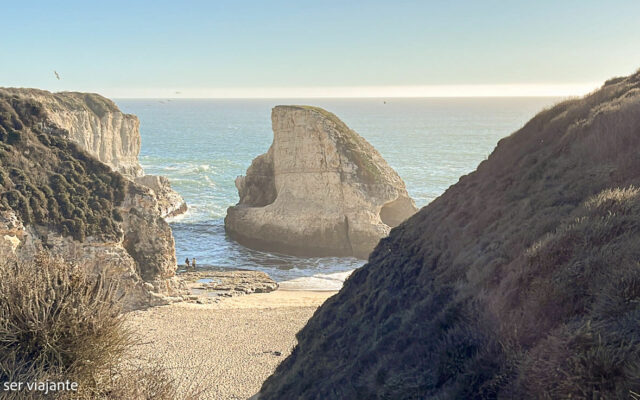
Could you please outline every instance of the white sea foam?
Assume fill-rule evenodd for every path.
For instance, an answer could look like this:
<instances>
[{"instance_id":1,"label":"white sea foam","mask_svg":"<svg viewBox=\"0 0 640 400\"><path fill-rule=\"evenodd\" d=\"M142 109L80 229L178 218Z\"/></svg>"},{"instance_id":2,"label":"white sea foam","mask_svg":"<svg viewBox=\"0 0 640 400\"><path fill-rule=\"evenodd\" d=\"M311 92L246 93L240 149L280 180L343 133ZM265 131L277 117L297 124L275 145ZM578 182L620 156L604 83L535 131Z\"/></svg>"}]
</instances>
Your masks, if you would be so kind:
<instances>
[{"instance_id":1,"label":"white sea foam","mask_svg":"<svg viewBox=\"0 0 640 400\"><path fill-rule=\"evenodd\" d=\"M329 274L316 274L306 277L301 277L279 282L280 289L285 290L302 290L325 291L336 291L341 289L345 280L349 277L354 270L333 273Z\"/></svg>"},{"instance_id":2,"label":"white sea foam","mask_svg":"<svg viewBox=\"0 0 640 400\"><path fill-rule=\"evenodd\" d=\"M187 211L181 214L174 216L173 216L166 218L167 223L172 223L179 222L190 217L191 209L187 206Z\"/></svg>"}]
</instances>

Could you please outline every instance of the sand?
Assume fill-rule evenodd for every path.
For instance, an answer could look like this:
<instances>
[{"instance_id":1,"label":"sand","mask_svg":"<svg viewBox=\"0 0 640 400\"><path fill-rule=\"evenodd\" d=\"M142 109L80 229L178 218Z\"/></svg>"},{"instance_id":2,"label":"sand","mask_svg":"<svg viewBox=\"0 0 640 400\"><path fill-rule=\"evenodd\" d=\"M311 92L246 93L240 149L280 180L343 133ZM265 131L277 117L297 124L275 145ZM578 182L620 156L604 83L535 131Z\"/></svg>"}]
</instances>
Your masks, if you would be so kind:
<instances>
[{"instance_id":1,"label":"sand","mask_svg":"<svg viewBox=\"0 0 640 400\"><path fill-rule=\"evenodd\" d=\"M258 392L263 382L284 358L289 355L296 342L295 335L324 301L337 292L331 290L322 292L277 290L272 292L225 298L214 304L180 303L129 313L129 323L140 334L143 341L135 350L142 358L157 357L157 363L166 367L183 388L192 385L206 388L205 399L246 399Z\"/></svg>"}]
</instances>

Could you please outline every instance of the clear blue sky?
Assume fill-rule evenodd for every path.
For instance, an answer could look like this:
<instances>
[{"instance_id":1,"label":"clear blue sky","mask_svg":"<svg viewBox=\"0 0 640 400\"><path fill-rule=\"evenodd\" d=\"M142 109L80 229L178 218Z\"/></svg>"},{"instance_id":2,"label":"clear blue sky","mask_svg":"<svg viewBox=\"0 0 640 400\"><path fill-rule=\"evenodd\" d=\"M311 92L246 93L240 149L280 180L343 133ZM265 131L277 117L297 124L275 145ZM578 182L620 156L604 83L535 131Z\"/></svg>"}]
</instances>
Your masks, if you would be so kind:
<instances>
[{"instance_id":1,"label":"clear blue sky","mask_svg":"<svg viewBox=\"0 0 640 400\"><path fill-rule=\"evenodd\" d=\"M413 86L547 84L582 85L633 72L640 67L640 0L476 1L319 1L89 1L1 1L2 38L0 42L0 86L38 87L51 90L75 90L96 91L119 97L175 94L179 96L222 92L251 94L257 88L272 88L409 87ZM58 71L62 79L56 80L52 70Z\"/></svg>"}]
</instances>

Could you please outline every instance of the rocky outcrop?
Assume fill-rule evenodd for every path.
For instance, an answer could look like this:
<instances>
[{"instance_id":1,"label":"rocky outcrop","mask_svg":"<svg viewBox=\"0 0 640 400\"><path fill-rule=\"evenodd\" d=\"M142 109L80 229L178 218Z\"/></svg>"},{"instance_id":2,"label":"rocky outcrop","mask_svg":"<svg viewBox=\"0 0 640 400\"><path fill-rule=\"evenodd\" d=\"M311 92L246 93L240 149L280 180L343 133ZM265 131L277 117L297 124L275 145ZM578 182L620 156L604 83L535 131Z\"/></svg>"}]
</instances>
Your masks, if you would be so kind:
<instances>
[{"instance_id":1,"label":"rocky outcrop","mask_svg":"<svg viewBox=\"0 0 640 400\"><path fill-rule=\"evenodd\" d=\"M581 99L568 100L538 114L520 130L501 141L486 161L382 240L371 255L368 264L353 273L339 293L326 301L297 336L299 344L263 386L260 399L565 399L574 398L623 399L640 392L638 362L640 355L640 74L607 82L601 89Z\"/></svg>"},{"instance_id":2,"label":"rocky outcrop","mask_svg":"<svg viewBox=\"0 0 640 400\"><path fill-rule=\"evenodd\" d=\"M134 181L139 184L148 187L156 194L161 215L166 218L173 217L185 213L187 210L187 205L181 196L171 188L169 180L165 176L145 175L140 177L136 177Z\"/></svg>"},{"instance_id":3,"label":"rocky outcrop","mask_svg":"<svg viewBox=\"0 0 640 400\"><path fill-rule=\"evenodd\" d=\"M186 289L175 276L176 264L173 237L169 226L161 216L155 194L148 188L135 184L96 159L67 138L68 131L58 127L51 122L48 109L36 100L0 92L0 261L33 259L37 253L45 250L84 267L90 272L119 280L121 289L126 293L126 306L130 309L167 303L179 299Z\"/></svg>"},{"instance_id":4,"label":"rocky outcrop","mask_svg":"<svg viewBox=\"0 0 640 400\"><path fill-rule=\"evenodd\" d=\"M381 238L387 236L390 230L417 211L413 201L408 195L403 181L370 144L331 113L319 108L306 106L276 106L272 112L274 140L267 153L255 158L244 177L238 177L236 181L240 199L237 205L228 209L225 224L226 232L240 243L253 248L304 256L324 256L329 255L366 257Z\"/></svg>"},{"instance_id":5,"label":"rocky outcrop","mask_svg":"<svg viewBox=\"0 0 640 400\"><path fill-rule=\"evenodd\" d=\"M204 294L209 297L231 297L241 295L256 293L267 293L275 290L280 286L269 275L261 271L239 270L231 270L226 269L184 272L179 274L180 277L191 291L197 294Z\"/></svg>"},{"instance_id":6,"label":"rocky outcrop","mask_svg":"<svg viewBox=\"0 0 640 400\"><path fill-rule=\"evenodd\" d=\"M167 179L163 177L140 179L145 174L138 160L141 144L138 118L134 115L122 113L113 101L97 94L89 93L67 92L53 93L43 90L29 89L0 88L0 93L5 95L31 99L41 104L44 115L43 125L50 124L67 131L67 138L76 143L95 157L126 177L142 184L151 183L154 191L163 210L167 210L167 217L186 212L186 204L179 194L172 190Z\"/></svg>"},{"instance_id":7,"label":"rocky outcrop","mask_svg":"<svg viewBox=\"0 0 640 400\"><path fill-rule=\"evenodd\" d=\"M108 279L117 279L121 290L125 293L124 306L128 310L166 304L182 300L182 296L188 293L185 284L175 276L176 265L173 239L169 228L165 221L156 214L148 212L149 202L154 203L153 195L147 189L137 188L147 191L126 198L123 206L131 208L122 211L124 234L120 240L106 240L100 237L90 236L81 241L77 240L70 236L64 236L47 226L35 225L24 226L15 213L4 211L0 217L0 257L4 260L17 260L26 261L33 260L39 252L45 251L82 266L91 274L100 274Z\"/></svg>"}]
</instances>

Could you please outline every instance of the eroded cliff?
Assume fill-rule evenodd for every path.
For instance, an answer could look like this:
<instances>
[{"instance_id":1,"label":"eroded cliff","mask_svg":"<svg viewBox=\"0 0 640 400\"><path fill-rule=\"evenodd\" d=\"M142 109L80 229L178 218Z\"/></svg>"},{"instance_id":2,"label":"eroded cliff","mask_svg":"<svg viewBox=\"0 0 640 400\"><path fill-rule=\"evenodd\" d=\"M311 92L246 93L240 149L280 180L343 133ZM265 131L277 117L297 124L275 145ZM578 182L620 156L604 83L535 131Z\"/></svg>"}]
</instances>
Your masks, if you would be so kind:
<instances>
[{"instance_id":1,"label":"eroded cliff","mask_svg":"<svg viewBox=\"0 0 640 400\"><path fill-rule=\"evenodd\" d=\"M50 119L50 110L38 100L0 91L0 258L4 263L15 259L30 259L44 249L85 267L88 271L119 279L126 296L127 307L134 308L166 303L183 292L181 284L175 277L176 264L173 238L169 226L162 218L155 194L149 189L134 183L96 159L73 141L68 139L68 131L56 125Z\"/></svg>"},{"instance_id":2,"label":"eroded cliff","mask_svg":"<svg viewBox=\"0 0 640 400\"><path fill-rule=\"evenodd\" d=\"M163 177L145 176L138 160L141 144L138 118L134 115L122 113L113 101L94 93L65 92L53 93L44 90L32 89L0 88L0 92L6 96L14 96L32 100L40 104L43 112L42 126L52 125L66 131L66 137L76 143L95 157L126 177L151 188L156 195L161 208L167 212L162 215L166 217L177 215L186 211L186 204L180 195L171 189L169 181Z\"/></svg>"},{"instance_id":3,"label":"eroded cliff","mask_svg":"<svg viewBox=\"0 0 640 400\"><path fill-rule=\"evenodd\" d=\"M370 144L331 113L319 108L306 106L276 106L272 112L274 140L267 153L255 158L246 175L235 180L241 201L228 209L224 224L230 237L249 247L290 254L309 256L339 255L366 258L379 240L387 235L391 228L418 211L408 194L403 181Z\"/></svg>"},{"instance_id":4,"label":"eroded cliff","mask_svg":"<svg viewBox=\"0 0 640 400\"><path fill-rule=\"evenodd\" d=\"M337 295L327 300L298 335L298 345L263 386L261 399L569 399L622 399L640 391L640 189L640 72L630 77L611 80L598 91L581 99L568 100L540 113L516 133L500 141L493 153L478 168L380 241L366 265L354 272Z\"/></svg>"}]
</instances>

